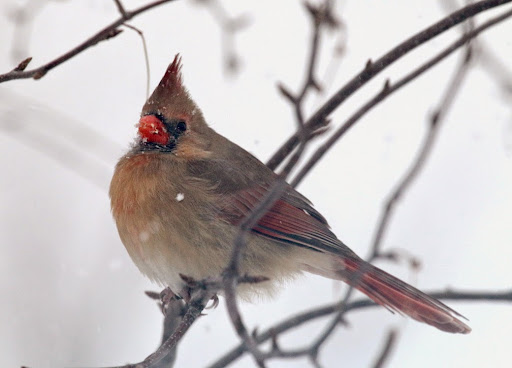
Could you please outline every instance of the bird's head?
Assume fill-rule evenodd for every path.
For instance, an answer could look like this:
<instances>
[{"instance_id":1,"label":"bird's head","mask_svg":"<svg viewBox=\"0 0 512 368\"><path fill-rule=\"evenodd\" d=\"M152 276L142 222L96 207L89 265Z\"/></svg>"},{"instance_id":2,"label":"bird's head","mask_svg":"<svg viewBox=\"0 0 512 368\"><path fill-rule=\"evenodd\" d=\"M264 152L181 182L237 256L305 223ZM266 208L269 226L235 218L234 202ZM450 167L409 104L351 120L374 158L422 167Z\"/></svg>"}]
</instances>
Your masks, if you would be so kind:
<instances>
[{"instance_id":1,"label":"bird's head","mask_svg":"<svg viewBox=\"0 0 512 368\"><path fill-rule=\"evenodd\" d=\"M178 156L182 156L186 158L205 158L209 153L208 148L209 144L208 135L211 131L205 121L201 111L190 97L182 83L181 60L180 56L176 55L173 62L168 67L161 81L143 107L138 126L138 133L139 137L138 144L141 151L153 151L173 153Z\"/></svg>"}]
</instances>

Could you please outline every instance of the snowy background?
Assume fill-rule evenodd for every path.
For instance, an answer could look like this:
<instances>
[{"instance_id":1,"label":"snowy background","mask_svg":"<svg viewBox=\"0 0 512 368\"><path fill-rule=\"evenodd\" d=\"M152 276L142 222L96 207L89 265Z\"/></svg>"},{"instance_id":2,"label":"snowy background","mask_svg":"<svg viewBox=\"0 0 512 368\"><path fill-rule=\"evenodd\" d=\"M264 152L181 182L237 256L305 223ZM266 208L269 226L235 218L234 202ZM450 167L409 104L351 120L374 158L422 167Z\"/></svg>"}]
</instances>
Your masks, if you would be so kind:
<instances>
[{"instance_id":1,"label":"snowy background","mask_svg":"<svg viewBox=\"0 0 512 368\"><path fill-rule=\"evenodd\" d=\"M93 367L138 362L155 349L160 340L161 316L154 302L144 295L143 290L159 290L136 270L120 241L110 213L107 191L114 165L136 135L134 126L146 97L146 75L140 37L128 29L114 39L103 42L53 70L41 80L14 80L0 86L0 367ZM384 249L403 248L423 261L421 272L414 274L403 264L379 263L383 268L426 290L456 289L502 291L512 286L512 103L485 68L473 69L446 121L427 167L399 206L383 245ZM220 29L206 8L189 1L177 1L140 16L130 23L143 30L148 43L152 90L177 51L183 54L185 84L215 129L266 161L295 127L292 110L275 89L278 81L296 91L301 85L310 36L310 23L300 1L222 1L231 15L247 14L251 24L236 36L236 49L242 61L241 72L232 78L223 71ZM299 189L317 205L341 239L362 256L366 255L384 199L411 162L425 133L428 113L435 107L459 57L454 55L367 115L313 170ZM400 341L390 361L390 367L510 367L512 305L504 303L448 302L451 306L469 318L473 333L464 336L447 334L376 308L347 315L352 328L339 330L326 344L320 360L326 367L370 367L390 326L400 328ZM330 78L325 95L307 100L309 113L362 68L368 58L377 58L393 46L447 14L446 9L430 1L351 1L336 6L346 26L346 53L335 76ZM27 1L2 0L0 4L0 73L10 71L23 57L32 56L35 67L70 49L118 17L113 0L52 1L37 14L20 55L13 56L14 23L9 19L13 10ZM310 275L288 285L275 299L241 305L249 326L265 328L293 313L339 299L345 286ZM204 367L238 342L222 304L199 321L180 343L176 367ZM396 79L461 34L458 28L423 46L390 68L335 112L332 122L337 125L381 86L385 78ZM506 64L512 60L512 20L484 33L485 44ZM327 319L285 336L282 346L299 346L320 331ZM318 65L321 80L327 68L338 37L332 32L324 41ZM272 361L269 367L310 367L308 361ZM253 367L253 361L245 356L235 367ZM128 10L143 2L125 0Z\"/></svg>"}]
</instances>

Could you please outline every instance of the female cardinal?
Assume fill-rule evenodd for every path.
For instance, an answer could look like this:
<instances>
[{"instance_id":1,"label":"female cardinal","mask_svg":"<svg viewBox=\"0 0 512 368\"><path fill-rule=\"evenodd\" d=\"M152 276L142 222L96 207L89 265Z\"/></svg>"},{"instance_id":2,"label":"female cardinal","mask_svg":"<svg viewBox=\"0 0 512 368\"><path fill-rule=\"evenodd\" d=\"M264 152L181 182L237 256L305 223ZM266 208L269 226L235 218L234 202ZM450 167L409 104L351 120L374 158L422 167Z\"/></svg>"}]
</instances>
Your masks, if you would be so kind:
<instances>
[{"instance_id":1,"label":"female cardinal","mask_svg":"<svg viewBox=\"0 0 512 368\"><path fill-rule=\"evenodd\" d=\"M277 179L276 174L251 154L217 133L207 125L201 111L190 97L182 82L180 58L177 54L156 89L144 105L138 127L138 138L132 148L117 164L110 188L111 206L121 240L139 270L151 279L171 288L178 295L186 289L181 274L198 280L220 275L228 262L239 223L250 213ZM279 281L305 271L348 283L367 295L377 303L448 332L457 333L469 333L472 329L454 316L459 314L442 303L361 259L332 233L324 217L312 207L311 203L291 186L287 186L281 197L250 232L240 265L241 272L254 276L264 276L273 281ZM243 292L258 292L269 281L247 286Z\"/></svg>"}]
</instances>

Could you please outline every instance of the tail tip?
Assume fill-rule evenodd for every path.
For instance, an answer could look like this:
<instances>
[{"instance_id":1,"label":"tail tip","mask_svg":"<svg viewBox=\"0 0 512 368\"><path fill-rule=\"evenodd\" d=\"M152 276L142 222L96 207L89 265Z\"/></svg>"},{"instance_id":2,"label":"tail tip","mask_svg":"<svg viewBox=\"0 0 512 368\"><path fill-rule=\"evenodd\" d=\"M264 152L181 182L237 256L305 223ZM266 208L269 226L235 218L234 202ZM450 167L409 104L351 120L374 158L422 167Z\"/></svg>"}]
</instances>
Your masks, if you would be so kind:
<instances>
[{"instance_id":1,"label":"tail tip","mask_svg":"<svg viewBox=\"0 0 512 368\"><path fill-rule=\"evenodd\" d=\"M431 320L424 319L420 321L429 324L437 328L442 331L457 334L468 334L473 330L463 322L455 318L449 322L442 323L438 322L434 322Z\"/></svg>"}]
</instances>

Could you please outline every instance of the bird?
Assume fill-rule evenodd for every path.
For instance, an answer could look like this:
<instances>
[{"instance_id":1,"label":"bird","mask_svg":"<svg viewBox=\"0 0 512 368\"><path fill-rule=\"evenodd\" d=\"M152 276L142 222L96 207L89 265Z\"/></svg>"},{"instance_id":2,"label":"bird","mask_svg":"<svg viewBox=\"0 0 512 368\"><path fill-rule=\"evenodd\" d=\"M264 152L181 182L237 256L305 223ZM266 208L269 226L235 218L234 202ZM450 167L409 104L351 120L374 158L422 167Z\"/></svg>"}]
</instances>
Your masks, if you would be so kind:
<instances>
[{"instance_id":1,"label":"bird","mask_svg":"<svg viewBox=\"0 0 512 368\"><path fill-rule=\"evenodd\" d=\"M116 164L109 191L112 213L121 240L131 258L140 271L151 280L169 288L176 296L183 296L187 287L183 274L197 281L221 275L230 258L234 240L241 223L266 195L278 179L277 175L256 157L215 131L207 124L203 114L183 84L181 57L177 54L158 85L143 106L138 125L137 136L129 151ZM457 317L465 318L443 303L360 258L332 232L325 218L315 209L310 201L287 183L282 194L249 232L239 265L241 274L265 277L268 281L240 286L237 290L242 298L271 293L274 287L305 272L348 283L382 306L447 332L467 334L472 329Z\"/></svg>"}]
</instances>

